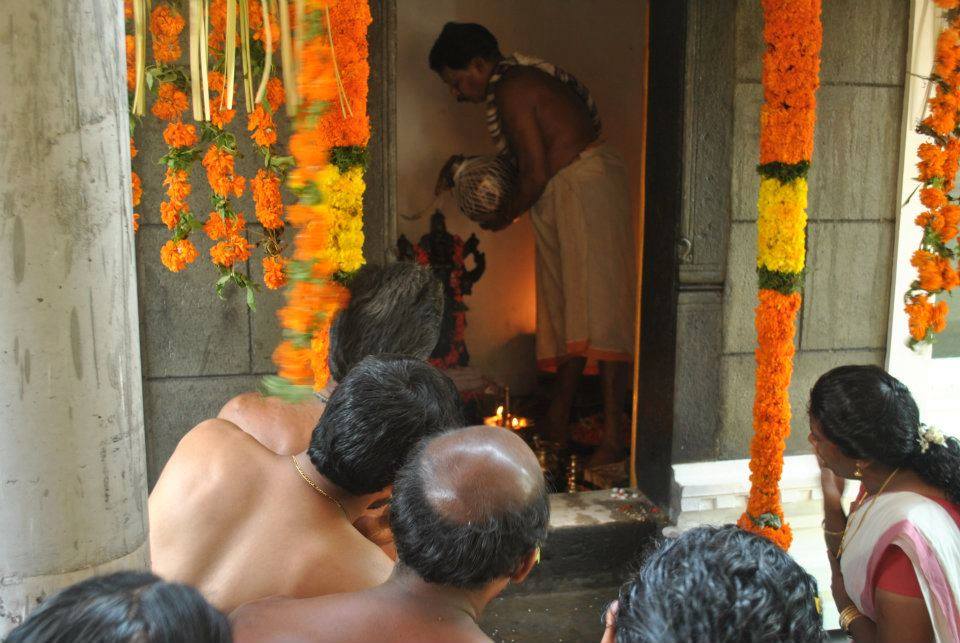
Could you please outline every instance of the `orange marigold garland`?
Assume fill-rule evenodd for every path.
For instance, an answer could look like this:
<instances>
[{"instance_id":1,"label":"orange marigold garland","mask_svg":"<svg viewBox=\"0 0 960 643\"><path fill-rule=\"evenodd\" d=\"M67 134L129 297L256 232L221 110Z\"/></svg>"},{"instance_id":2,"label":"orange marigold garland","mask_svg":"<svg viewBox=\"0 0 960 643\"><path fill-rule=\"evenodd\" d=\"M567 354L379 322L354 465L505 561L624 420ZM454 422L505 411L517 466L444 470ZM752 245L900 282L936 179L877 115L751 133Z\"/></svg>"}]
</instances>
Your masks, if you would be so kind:
<instances>
[{"instance_id":1,"label":"orange marigold garland","mask_svg":"<svg viewBox=\"0 0 960 643\"><path fill-rule=\"evenodd\" d=\"M285 339L274 352L273 358L278 370L277 376L265 377L264 387L268 392L293 400L325 386L329 377L327 362L329 323L334 313L345 304L349 294L346 288L333 279L337 266L331 235L334 218L326 183L319 179L329 168L330 146L318 122L328 104L337 99L337 90L333 59L326 30L326 8L323 3L312 1L306 3L302 32L309 38L300 44L297 85L301 100L290 145L295 165L288 178L288 185L298 196L298 204L290 208L288 219L295 230L293 259L287 266L289 283L285 291L285 305L278 313Z\"/></svg>"},{"instance_id":2,"label":"orange marigold garland","mask_svg":"<svg viewBox=\"0 0 960 643\"><path fill-rule=\"evenodd\" d=\"M163 138L169 150L159 161L166 167L163 184L166 189L167 200L160 205L161 220L171 231L171 239L161 249L161 261L170 271L179 272L196 259L198 252L188 237L200 225L189 210L187 199L191 191L188 172L198 155L199 136L195 125L183 123L183 115L189 107L189 77L186 69L175 64L181 56L179 37L187 23L172 4L164 2L156 5L151 12L150 23L155 63L147 71L148 86L156 89L156 98L150 112L157 118L168 122L163 132Z\"/></svg>"},{"instance_id":3,"label":"orange marigold garland","mask_svg":"<svg viewBox=\"0 0 960 643\"><path fill-rule=\"evenodd\" d=\"M930 137L931 142L922 143L918 150L918 180L923 184L919 192L920 202L926 209L914 221L923 231L920 246L911 259L918 275L904 296L910 336L908 343L913 347L934 341L936 335L945 329L949 307L942 298L934 304L932 298L952 293L960 284L960 248L957 241L960 224L960 208L949 195L954 187L960 161L960 16L960 0L935 0L938 6L946 10L947 25L938 38L932 79L936 94L928 101L929 113L916 128L918 132Z\"/></svg>"},{"instance_id":4,"label":"orange marigold garland","mask_svg":"<svg viewBox=\"0 0 960 643\"><path fill-rule=\"evenodd\" d=\"M280 289L286 282L286 263L282 256L285 246L283 241L284 221L284 207L281 195L281 186L288 170L293 165L293 157L276 155L273 146L277 143L278 135L273 116L286 100L282 80L271 75L265 88L265 95L248 116L247 129L263 161L263 166L250 182L256 217L263 229L263 235L258 244L264 251L262 262L264 284L270 289ZM251 2L249 6L249 23L252 33L251 52L254 68L263 69L266 64L266 35L261 3ZM277 51L280 46L279 18L268 11L271 47Z\"/></svg>"},{"instance_id":5,"label":"orange marigold garland","mask_svg":"<svg viewBox=\"0 0 960 643\"><path fill-rule=\"evenodd\" d=\"M132 106L136 82L136 61L135 57L136 49L134 34L126 33L125 39L126 81L128 92L128 102L130 106L130 153L131 161L137 154L137 150L133 136L137 119L133 112ZM142 199L142 186L141 177L131 168L131 184L132 204L135 209ZM133 11L132 0L124 0L124 12L125 22L133 21ZM135 210L132 215L133 230L138 232L140 216Z\"/></svg>"},{"instance_id":6,"label":"orange marigold garland","mask_svg":"<svg viewBox=\"0 0 960 643\"><path fill-rule=\"evenodd\" d=\"M779 488L786 440L790 430L791 409L788 391L793 368L795 321L801 302L804 269L807 192L806 178L813 149L816 99L822 39L821 0L763 0L765 52L763 62L764 103L761 108L759 216L757 266L760 297L755 319L758 340L755 401L753 410L754 436L751 445L751 489L746 510L737 523L743 528L767 537L787 550L792 540L792 531L784 519Z\"/></svg>"},{"instance_id":7,"label":"orange marigold garland","mask_svg":"<svg viewBox=\"0 0 960 643\"><path fill-rule=\"evenodd\" d=\"M342 91L339 105L335 104L320 118L319 128L326 144L331 150L330 157L339 174L327 174L331 190L336 194L330 203L335 215L333 241L339 273L347 275L358 269L364 262L362 251L364 240L362 221L363 212L364 176L367 160L367 146L370 136L367 102L369 72L367 30L372 20L368 0L341 0L329 7L329 21Z\"/></svg>"}]
</instances>

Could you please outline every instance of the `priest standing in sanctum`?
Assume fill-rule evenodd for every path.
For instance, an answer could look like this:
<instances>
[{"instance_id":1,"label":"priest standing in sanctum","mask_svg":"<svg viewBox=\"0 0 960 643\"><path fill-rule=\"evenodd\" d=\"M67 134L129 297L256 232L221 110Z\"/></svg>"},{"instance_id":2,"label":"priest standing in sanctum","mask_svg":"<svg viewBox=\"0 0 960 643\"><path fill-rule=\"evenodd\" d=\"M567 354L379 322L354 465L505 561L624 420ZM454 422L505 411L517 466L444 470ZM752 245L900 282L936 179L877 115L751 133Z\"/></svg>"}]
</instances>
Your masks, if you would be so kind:
<instances>
[{"instance_id":1,"label":"priest standing in sanctum","mask_svg":"<svg viewBox=\"0 0 960 643\"><path fill-rule=\"evenodd\" d=\"M458 102L486 103L487 125L500 153L511 156L519 171L518 182L493 221L482 227L500 231L529 209L536 239L537 357L540 368L557 368L557 388L546 417L545 437L564 443L573 399L586 366L599 362L604 404L604 436L591 464L603 464L622 460L626 431L623 413L633 342L633 322L636 281L633 219L625 167L620 156L601 140L601 124L596 105L587 88L569 74L549 63L518 54L504 57L494 36L480 24L447 22L428 56L431 69L438 73ZM436 191L452 186L452 171L461 157L453 156L441 171Z\"/></svg>"}]
</instances>

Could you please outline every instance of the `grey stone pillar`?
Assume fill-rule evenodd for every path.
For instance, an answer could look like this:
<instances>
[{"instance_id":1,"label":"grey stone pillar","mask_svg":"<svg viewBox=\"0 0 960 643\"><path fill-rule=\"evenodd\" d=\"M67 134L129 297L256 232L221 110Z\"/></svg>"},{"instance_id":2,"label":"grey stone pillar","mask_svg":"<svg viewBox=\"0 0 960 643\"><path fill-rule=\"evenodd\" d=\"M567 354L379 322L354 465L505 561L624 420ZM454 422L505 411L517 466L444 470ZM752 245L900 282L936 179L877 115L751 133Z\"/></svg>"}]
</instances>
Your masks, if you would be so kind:
<instances>
[{"instance_id":1,"label":"grey stone pillar","mask_svg":"<svg viewBox=\"0 0 960 643\"><path fill-rule=\"evenodd\" d=\"M47 595L86 576L122 568L147 567L146 492L138 322L131 219L127 101L124 72L122 3L115 0L3 0L0 4L0 372L0 635L12 628Z\"/></svg>"}]
</instances>

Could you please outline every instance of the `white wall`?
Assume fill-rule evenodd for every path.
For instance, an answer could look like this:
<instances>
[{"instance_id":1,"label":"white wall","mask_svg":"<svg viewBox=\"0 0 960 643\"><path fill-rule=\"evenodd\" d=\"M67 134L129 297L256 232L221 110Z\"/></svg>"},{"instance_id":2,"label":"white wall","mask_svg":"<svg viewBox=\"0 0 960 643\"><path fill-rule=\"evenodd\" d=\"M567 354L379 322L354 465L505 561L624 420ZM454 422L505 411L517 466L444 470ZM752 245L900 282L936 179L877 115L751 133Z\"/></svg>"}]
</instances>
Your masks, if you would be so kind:
<instances>
[{"instance_id":1,"label":"white wall","mask_svg":"<svg viewBox=\"0 0 960 643\"><path fill-rule=\"evenodd\" d=\"M604 137L615 144L627 162L635 200L640 181L642 80L644 53L644 2L635 0L398 0L398 212L411 213L429 206L437 172L451 153L491 153L493 149L486 131L481 106L456 103L426 62L430 48L446 21L477 22L493 31L504 53L517 51L545 59L572 72L593 91L604 125ZM526 216L501 233L487 233L461 215L449 198L443 205L450 231L465 238L475 231L487 256L487 271L466 302L469 307L466 338L473 364L493 379L521 390L531 387L536 373L532 339L535 326L533 231ZM399 218L397 228L414 242L427 231L427 219L412 222Z\"/></svg>"}]
</instances>

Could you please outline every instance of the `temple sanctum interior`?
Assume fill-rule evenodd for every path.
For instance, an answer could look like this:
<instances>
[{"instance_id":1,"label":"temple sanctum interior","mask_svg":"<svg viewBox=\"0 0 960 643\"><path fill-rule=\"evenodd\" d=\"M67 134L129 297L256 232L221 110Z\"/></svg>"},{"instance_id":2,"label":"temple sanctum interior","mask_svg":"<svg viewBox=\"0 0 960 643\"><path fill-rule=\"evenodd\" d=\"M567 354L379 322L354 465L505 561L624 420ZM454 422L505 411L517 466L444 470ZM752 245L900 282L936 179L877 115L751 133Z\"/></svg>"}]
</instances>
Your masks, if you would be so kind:
<instances>
[{"instance_id":1,"label":"temple sanctum interior","mask_svg":"<svg viewBox=\"0 0 960 643\"><path fill-rule=\"evenodd\" d=\"M960 187L960 0L86 0L0 1L0 556L0 641L602 641L960 641Z\"/></svg>"}]
</instances>

